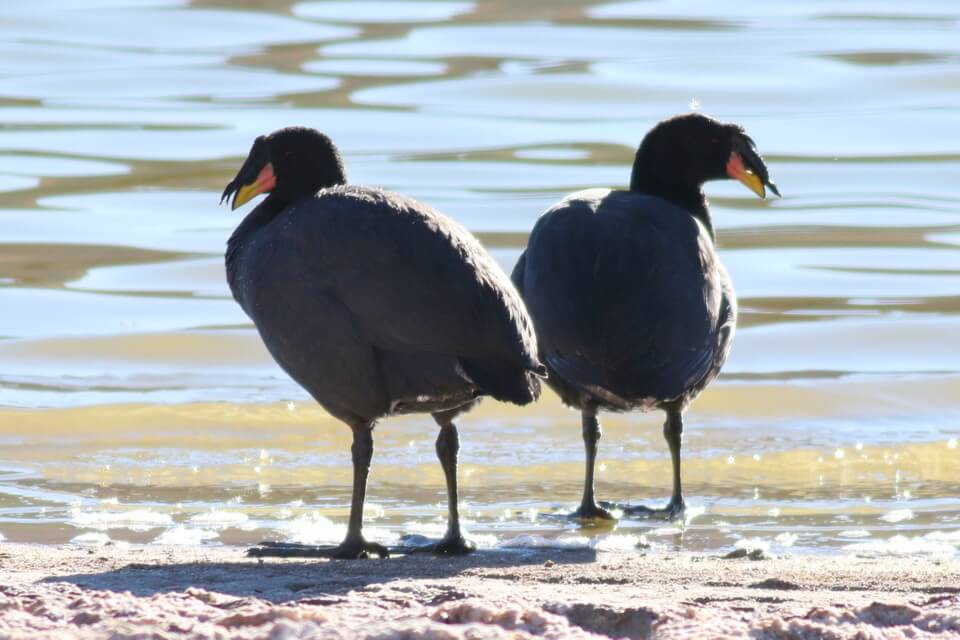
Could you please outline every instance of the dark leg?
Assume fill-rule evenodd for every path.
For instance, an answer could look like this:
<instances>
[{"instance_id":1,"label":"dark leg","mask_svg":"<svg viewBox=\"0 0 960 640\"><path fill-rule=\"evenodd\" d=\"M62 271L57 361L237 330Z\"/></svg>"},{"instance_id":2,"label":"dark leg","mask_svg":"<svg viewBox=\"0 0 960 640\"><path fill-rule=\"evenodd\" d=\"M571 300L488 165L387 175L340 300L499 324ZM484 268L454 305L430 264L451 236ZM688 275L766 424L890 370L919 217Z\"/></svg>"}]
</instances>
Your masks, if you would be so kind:
<instances>
[{"instance_id":1,"label":"dark leg","mask_svg":"<svg viewBox=\"0 0 960 640\"><path fill-rule=\"evenodd\" d=\"M445 475L448 497L448 527L445 536L439 543L423 547L418 550L449 554L465 554L475 550L475 545L464 538L460 529L457 474L458 454L460 446L458 431L456 425L452 422L453 412L434 413L435 420L441 428L436 441L436 451Z\"/></svg>"},{"instance_id":2,"label":"dark leg","mask_svg":"<svg viewBox=\"0 0 960 640\"><path fill-rule=\"evenodd\" d=\"M373 453L373 440L372 436L373 426L369 424L364 424L353 427L353 443L351 448L354 474L351 507L348 529L345 539L338 548L334 557L343 558L351 558L366 557L371 552L382 558L389 557L389 553L386 548L381 545L365 541L362 535L363 508L364 504L370 465Z\"/></svg>"},{"instance_id":3,"label":"dark leg","mask_svg":"<svg viewBox=\"0 0 960 640\"><path fill-rule=\"evenodd\" d=\"M670 408L666 410L667 418L664 424L664 436L669 446L672 460L673 482L673 487L671 499L665 510L666 514L673 518L683 513L685 505L682 495L681 482L681 457L680 459L683 427L682 414L680 408Z\"/></svg>"},{"instance_id":4,"label":"dark leg","mask_svg":"<svg viewBox=\"0 0 960 640\"><path fill-rule=\"evenodd\" d=\"M606 509L597 504L595 497L594 487L595 464L597 449L597 444L601 436L601 430L597 415L596 406L587 404L582 408L582 435L585 447L586 459L584 485L581 506L574 512L573 516L582 519L597 519L614 520L613 515Z\"/></svg>"},{"instance_id":5,"label":"dark leg","mask_svg":"<svg viewBox=\"0 0 960 640\"><path fill-rule=\"evenodd\" d=\"M663 432L671 453L673 477L673 489L670 502L663 508L652 508L641 505L615 505L604 503L604 506L620 508L626 515L637 517L664 517L672 520L683 514L685 506L682 496L680 471L681 467L680 456L683 425L681 408L673 406L664 408L666 415Z\"/></svg>"},{"instance_id":6,"label":"dark leg","mask_svg":"<svg viewBox=\"0 0 960 640\"><path fill-rule=\"evenodd\" d=\"M351 507L348 529L345 539L339 546L331 548L291 544L262 544L249 550L248 555L260 557L266 556L279 557L325 557L347 559L365 558L373 554L383 558L389 557L389 551L380 544L368 542L362 537L362 520L368 474L373 453L372 423L359 423L351 426L353 432L352 457L354 474Z\"/></svg>"}]
</instances>

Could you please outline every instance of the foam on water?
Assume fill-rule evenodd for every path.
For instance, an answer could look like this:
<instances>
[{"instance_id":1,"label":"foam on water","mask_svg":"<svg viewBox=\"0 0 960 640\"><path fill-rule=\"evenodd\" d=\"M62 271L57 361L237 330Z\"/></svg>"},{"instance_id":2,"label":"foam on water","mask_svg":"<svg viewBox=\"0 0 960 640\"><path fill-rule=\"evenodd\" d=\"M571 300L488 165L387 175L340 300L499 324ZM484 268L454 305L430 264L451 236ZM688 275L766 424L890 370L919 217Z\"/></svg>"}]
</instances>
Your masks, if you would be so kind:
<instances>
[{"instance_id":1,"label":"foam on water","mask_svg":"<svg viewBox=\"0 0 960 640\"><path fill-rule=\"evenodd\" d=\"M781 547L786 548L791 547L798 541L800 537L798 534L790 532L784 532L774 537L774 542Z\"/></svg>"},{"instance_id":2,"label":"foam on water","mask_svg":"<svg viewBox=\"0 0 960 640\"><path fill-rule=\"evenodd\" d=\"M882 515L879 519L889 523L899 523L914 519L915 515L911 509L907 508L899 509L892 510Z\"/></svg>"},{"instance_id":3,"label":"foam on water","mask_svg":"<svg viewBox=\"0 0 960 640\"><path fill-rule=\"evenodd\" d=\"M84 510L80 507L73 507L70 511L70 523L74 526L80 528L90 528L98 530L121 529L128 529L134 531L147 531L154 528L168 526L174 522L170 515L150 509L136 509L117 511L104 511Z\"/></svg>"},{"instance_id":4,"label":"foam on water","mask_svg":"<svg viewBox=\"0 0 960 640\"><path fill-rule=\"evenodd\" d=\"M584 536L571 536L549 537L529 534L527 535L520 535L501 541L498 546L505 549L566 549L570 550L590 548L591 540Z\"/></svg>"},{"instance_id":5,"label":"foam on water","mask_svg":"<svg viewBox=\"0 0 960 640\"><path fill-rule=\"evenodd\" d=\"M683 532L682 528L670 526L672 527L659 527L651 530L647 532L647 535L654 536L672 536L679 535Z\"/></svg>"},{"instance_id":6,"label":"foam on water","mask_svg":"<svg viewBox=\"0 0 960 640\"><path fill-rule=\"evenodd\" d=\"M346 526L342 524L337 524L316 512L309 512L283 522L277 527L279 532L283 535L285 540L302 544L335 544L340 542L346 534Z\"/></svg>"},{"instance_id":7,"label":"foam on water","mask_svg":"<svg viewBox=\"0 0 960 640\"><path fill-rule=\"evenodd\" d=\"M87 532L71 538L70 542L74 544L97 546L104 546L113 542L113 541L108 534L101 532Z\"/></svg>"},{"instance_id":8,"label":"foam on water","mask_svg":"<svg viewBox=\"0 0 960 640\"><path fill-rule=\"evenodd\" d=\"M622 534L611 534L596 539L592 541L591 546L598 551L626 552L635 551L644 541L641 536Z\"/></svg>"},{"instance_id":9,"label":"foam on water","mask_svg":"<svg viewBox=\"0 0 960 640\"><path fill-rule=\"evenodd\" d=\"M236 528L241 529L249 529L257 526L250 522L250 518L246 513L235 511L227 511L216 509L210 511L193 515L188 519L191 524L218 529Z\"/></svg>"},{"instance_id":10,"label":"foam on water","mask_svg":"<svg viewBox=\"0 0 960 640\"><path fill-rule=\"evenodd\" d=\"M955 545L960 546L960 528L949 531L934 531L927 534L923 537L928 540L940 542L947 542Z\"/></svg>"},{"instance_id":11,"label":"foam on water","mask_svg":"<svg viewBox=\"0 0 960 640\"><path fill-rule=\"evenodd\" d=\"M754 537L738 539L734 544L735 549L742 549L748 551L757 551L766 552L770 550L771 545L771 541L766 539Z\"/></svg>"},{"instance_id":12,"label":"foam on water","mask_svg":"<svg viewBox=\"0 0 960 640\"><path fill-rule=\"evenodd\" d=\"M278 523L276 529L285 541L311 545L337 545L344 539L347 529L345 524L335 523L315 510ZM399 538L398 532L379 527L365 526L363 530L364 536L367 540L388 544L397 542Z\"/></svg>"},{"instance_id":13,"label":"foam on water","mask_svg":"<svg viewBox=\"0 0 960 640\"><path fill-rule=\"evenodd\" d=\"M531 534L524 534L503 539L496 544L496 548L507 549L549 549L578 550L593 549L598 551L617 552L631 552L639 549L648 549L655 545L650 544L645 536L628 534L612 534L595 537L564 535L553 537ZM662 544L656 546L662 549Z\"/></svg>"},{"instance_id":14,"label":"foam on water","mask_svg":"<svg viewBox=\"0 0 960 640\"><path fill-rule=\"evenodd\" d=\"M469 532L465 532L464 534L468 540L472 541L476 545L478 549L491 549L497 547L499 542L497 536L492 534L478 534Z\"/></svg>"},{"instance_id":15,"label":"foam on water","mask_svg":"<svg viewBox=\"0 0 960 640\"><path fill-rule=\"evenodd\" d=\"M440 537L444 535L447 527L445 523L434 522L408 521L403 524L404 531L408 533L434 537Z\"/></svg>"},{"instance_id":16,"label":"foam on water","mask_svg":"<svg viewBox=\"0 0 960 640\"><path fill-rule=\"evenodd\" d=\"M931 539L926 536L916 536L910 537L903 535L896 535L886 539L849 544L844 547L846 551L860 555L871 555L875 556L892 555L926 555L947 558L957 557L957 549L954 545Z\"/></svg>"},{"instance_id":17,"label":"foam on water","mask_svg":"<svg viewBox=\"0 0 960 640\"><path fill-rule=\"evenodd\" d=\"M152 541L153 544L166 545L183 545L194 546L216 540L220 535L215 531L199 528L192 528L181 525L177 525L164 531Z\"/></svg>"},{"instance_id":18,"label":"foam on water","mask_svg":"<svg viewBox=\"0 0 960 640\"><path fill-rule=\"evenodd\" d=\"M690 526L694 520L706 514L707 510L705 505L701 504L688 504L683 513L683 520L684 526Z\"/></svg>"}]
</instances>

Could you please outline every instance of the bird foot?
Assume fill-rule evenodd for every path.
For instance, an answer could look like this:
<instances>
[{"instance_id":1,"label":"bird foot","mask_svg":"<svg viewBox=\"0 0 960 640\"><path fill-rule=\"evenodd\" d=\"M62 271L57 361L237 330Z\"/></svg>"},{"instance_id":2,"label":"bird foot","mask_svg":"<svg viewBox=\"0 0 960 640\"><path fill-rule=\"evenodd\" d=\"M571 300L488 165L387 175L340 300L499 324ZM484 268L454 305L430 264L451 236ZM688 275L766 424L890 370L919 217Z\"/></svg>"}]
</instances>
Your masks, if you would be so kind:
<instances>
[{"instance_id":1,"label":"bird foot","mask_svg":"<svg viewBox=\"0 0 960 640\"><path fill-rule=\"evenodd\" d=\"M312 558L351 559L369 558L375 556L382 558L390 558L390 552L386 547L377 543L369 542L361 537L345 539L339 546L322 546L291 543L265 541L247 550L247 555L251 557Z\"/></svg>"},{"instance_id":2,"label":"bird foot","mask_svg":"<svg viewBox=\"0 0 960 640\"><path fill-rule=\"evenodd\" d=\"M604 507L608 509L615 509L620 511L625 515L631 517L662 519L672 521L683 517L685 510L685 502L680 498L679 500L671 500L665 507L657 508L653 508L642 505L636 505L620 504L605 502L599 503Z\"/></svg>"},{"instance_id":3,"label":"bird foot","mask_svg":"<svg viewBox=\"0 0 960 640\"><path fill-rule=\"evenodd\" d=\"M610 511L594 501L584 501L577 510L572 513L570 517L579 520L605 520L612 521L617 519Z\"/></svg>"},{"instance_id":4,"label":"bird foot","mask_svg":"<svg viewBox=\"0 0 960 640\"><path fill-rule=\"evenodd\" d=\"M446 555L465 555L476 550L476 544L466 539L460 534L452 535L448 533L440 542L416 545L409 550L413 553L432 553Z\"/></svg>"}]
</instances>

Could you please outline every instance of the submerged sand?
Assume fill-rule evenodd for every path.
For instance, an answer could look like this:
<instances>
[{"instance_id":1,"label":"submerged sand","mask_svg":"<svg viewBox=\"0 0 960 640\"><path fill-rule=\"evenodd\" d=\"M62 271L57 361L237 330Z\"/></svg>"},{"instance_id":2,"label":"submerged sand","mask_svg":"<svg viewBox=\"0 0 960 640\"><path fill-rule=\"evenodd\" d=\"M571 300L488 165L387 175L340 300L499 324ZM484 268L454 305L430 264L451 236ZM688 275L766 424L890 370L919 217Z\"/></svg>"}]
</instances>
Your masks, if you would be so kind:
<instances>
[{"instance_id":1,"label":"submerged sand","mask_svg":"<svg viewBox=\"0 0 960 640\"><path fill-rule=\"evenodd\" d=\"M873 558L810 556L755 559L681 553L624 554L579 550L481 551L465 558L401 557L385 560L347 561L249 560L238 547L49 546L0 543L0 638L410 638L714 638L750 636L756 638L917 638L935 635L960 636L960 561L917 558Z\"/></svg>"}]
</instances>

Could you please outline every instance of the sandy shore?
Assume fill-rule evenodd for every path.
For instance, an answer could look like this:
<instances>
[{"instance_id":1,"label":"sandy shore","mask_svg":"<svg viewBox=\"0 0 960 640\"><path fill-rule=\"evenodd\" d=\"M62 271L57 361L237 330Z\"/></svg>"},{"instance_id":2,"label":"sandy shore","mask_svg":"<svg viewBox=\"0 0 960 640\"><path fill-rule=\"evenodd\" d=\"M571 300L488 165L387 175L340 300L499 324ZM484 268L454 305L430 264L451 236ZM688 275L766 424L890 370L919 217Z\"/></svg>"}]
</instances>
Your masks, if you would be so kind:
<instances>
[{"instance_id":1,"label":"sandy shore","mask_svg":"<svg viewBox=\"0 0 960 640\"><path fill-rule=\"evenodd\" d=\"M238 548L40 546L0 543L0 638L339 638L668 638L693 637L818 638L913 638L933 635L960 636L960 562L913 559L797 556L756 560L681 553L634 555L588 551L484 551L465 558L401 557L388 560L338 561L251 560Z\"/></svg>"}]
</instances>

